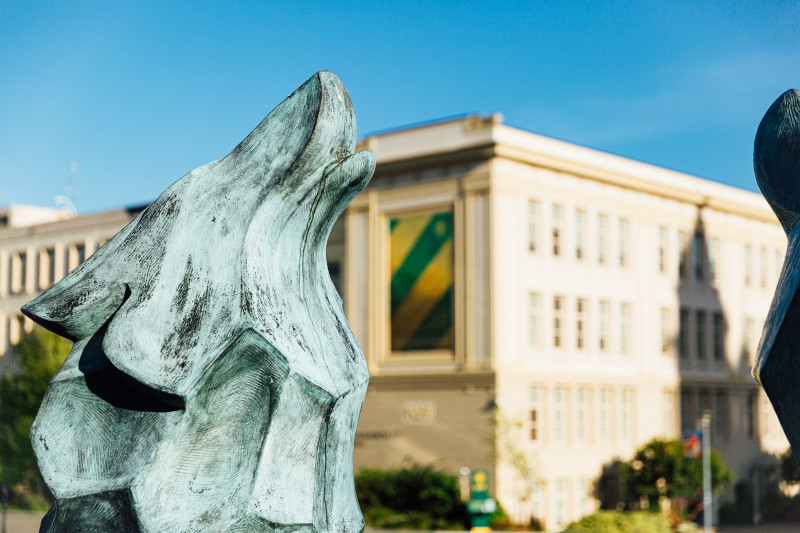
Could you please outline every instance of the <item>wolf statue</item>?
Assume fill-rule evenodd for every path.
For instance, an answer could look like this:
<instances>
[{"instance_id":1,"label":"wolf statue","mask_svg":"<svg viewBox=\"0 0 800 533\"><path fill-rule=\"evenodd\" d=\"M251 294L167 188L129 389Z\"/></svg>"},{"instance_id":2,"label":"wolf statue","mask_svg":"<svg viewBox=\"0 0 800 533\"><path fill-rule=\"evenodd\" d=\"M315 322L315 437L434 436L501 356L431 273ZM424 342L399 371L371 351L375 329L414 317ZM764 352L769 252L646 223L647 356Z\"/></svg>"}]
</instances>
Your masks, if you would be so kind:
<instances>
[{"instance_id":1,"label":"wolf statue","mask_svg":"<svg viewBox=\"0 0 800 533\"><path fill-rule=\"evenodd\" d=\"M756 179L762 193L777 216L788 238L787 251L775 295L766 320L752 374L768 395L797 458L800 451L800 226L797 222L800 217L800 91L790 90L779 97L767 111L757 130L754 149L754 167Z\"/></svg>"},{"instance_id":2,"label":"wolf statue","mask_svg":"<svg viewBox=\"0 0 800 533\"><path fill-rule=\"evenodd\" d=\"M74 342L73 349L50 384L30 433L42 475L57 501L42 521L42 532L343 532L362 532L364 524L355 495L352 460L355 430L369 379L364 357L345 319L340 299L327 273L325 246L332 224L371 177L375 162L371 151L355 152L356 123L349 95L335 74L320 71L278 106L229 155L186 174L76 270L22 309L32 320Z\"/></svg>"}]
</instances>

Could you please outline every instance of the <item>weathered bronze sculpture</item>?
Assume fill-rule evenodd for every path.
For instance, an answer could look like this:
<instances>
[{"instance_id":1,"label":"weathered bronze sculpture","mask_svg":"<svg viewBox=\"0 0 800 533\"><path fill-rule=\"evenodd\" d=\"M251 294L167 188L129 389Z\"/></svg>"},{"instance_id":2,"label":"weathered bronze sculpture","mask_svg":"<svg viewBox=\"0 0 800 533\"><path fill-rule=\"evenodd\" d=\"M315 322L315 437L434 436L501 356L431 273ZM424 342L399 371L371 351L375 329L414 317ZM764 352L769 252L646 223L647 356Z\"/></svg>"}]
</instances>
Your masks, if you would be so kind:
<instances>
[{"instance_id":1,"label":"weathered bronze sculpture","mask_svg":"<svg viewBox=\"0 0 800 533\"><path fill-rule=\"evenodd\" d=\"M374 157L368 150L354 154L356 123L348 93L333 73L319 72L271 112L231 154L186 174L80 267L22 309L31 319L76 343L63 366L51 382L31 432L40 469L57 502L42 522L44 532L271 532L275 531L358 532L364 527L354 490L351 449L368 378L364 357L349 328L326 268L325 246L333 222L368 181L374 169Z\"/></svg>"},{"instance_id":2,"label":"weathered bronze sculpture","mask_svg":"<svg viewBox=\"0 0 800 533\"><path fill-rule=\"evenodd\" d=\"M776 214L788 238L787 250L782 271L765 325L752 374L765 390L796 455L800 452L800 337L800 227L797 223L800 212L800 91L790 90L779 97L767 111L757 130L754 151L754 166L757 182L765 198Z\"/></svg>"}]
</instances>

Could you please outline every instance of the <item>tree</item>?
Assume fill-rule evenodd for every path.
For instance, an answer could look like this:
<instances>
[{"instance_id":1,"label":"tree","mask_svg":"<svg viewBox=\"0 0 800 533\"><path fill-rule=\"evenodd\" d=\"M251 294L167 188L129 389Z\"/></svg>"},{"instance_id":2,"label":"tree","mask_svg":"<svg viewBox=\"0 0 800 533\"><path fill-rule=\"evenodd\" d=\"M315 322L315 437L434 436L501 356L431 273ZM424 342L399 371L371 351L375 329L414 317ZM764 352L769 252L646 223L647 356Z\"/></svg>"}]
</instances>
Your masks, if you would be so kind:
<instances>
[{"instance_id":1,"label":"tree","mask_svg":"<svg viewBox=\"0 0 800 533\"><path fill-rule=\"evenodd\" d=\"M0 379L0 475L11 488L11 504L23 508L45 507L50 501L51 497L40 475L30 441L30 428L43 398L49 381L62 364L71 347L70 341L37 326L31 333L24 335L11 350L10 356L15 363L14 372L8 371Z\"/></svg>"},{"instance_id":2,"label":"tree","mask_svg":"<svg viewBox=\"0 0 800 533\"><path fill-rule=\"evenodd\" d=\"M649 509L659 509L658 503L664 498L670 500L670 509L682 519L693 519L702 508L702 460L685 457L683 442L676 440L670 441L655 438L640 448L629 463L623 464L622 477L629 495L645 504ZM733 475L717 452L712 450L710 454L711 477L712 491L719 493L724 485L733 481Z\"/></svg>"}]
</instances>

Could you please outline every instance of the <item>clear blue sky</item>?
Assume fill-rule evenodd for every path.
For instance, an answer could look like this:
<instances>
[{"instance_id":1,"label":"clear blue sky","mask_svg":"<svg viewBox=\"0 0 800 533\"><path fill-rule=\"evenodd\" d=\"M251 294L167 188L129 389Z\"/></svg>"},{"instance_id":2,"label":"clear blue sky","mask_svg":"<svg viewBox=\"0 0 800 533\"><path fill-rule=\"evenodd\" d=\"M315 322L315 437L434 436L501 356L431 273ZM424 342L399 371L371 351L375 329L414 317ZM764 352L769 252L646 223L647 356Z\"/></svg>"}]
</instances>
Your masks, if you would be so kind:
<instances>
[{"instance_id":1,"label":"clear blue sky","mask_svg":"<svg viewBox=\"0 0 800 533\"><path fill-rule=\"evenodd\" d=\"M384 129L466 113L502 112L509 125L753 190L752 142L759 119L774 99L787 88L800 86L800 1L728 2L472 2L198 2L49 2L0 0L0 203L53 204L55 195L69 194L80 212L86 213L149 201L183 174L230 151L278 103L317 70L331 69L343 80L355 104L360 136Z\"/></svg>"}]
</instances>

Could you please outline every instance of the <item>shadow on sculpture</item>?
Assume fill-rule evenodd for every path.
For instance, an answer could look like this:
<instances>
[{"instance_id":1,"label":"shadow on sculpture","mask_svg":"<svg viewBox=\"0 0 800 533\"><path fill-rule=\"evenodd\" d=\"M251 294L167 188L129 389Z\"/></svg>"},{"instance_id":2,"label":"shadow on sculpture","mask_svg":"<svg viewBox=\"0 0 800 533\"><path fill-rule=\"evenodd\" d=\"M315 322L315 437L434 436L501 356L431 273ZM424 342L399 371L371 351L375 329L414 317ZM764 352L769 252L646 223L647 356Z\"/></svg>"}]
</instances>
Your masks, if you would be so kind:
<instances>
[{"instance_id":1,"label":"shadow on sculpture","mask_svg":"<svg viewBox=\"0 0 800 533\"><path fill-rule=\"evenodd\" d=\"M176 182L124 229L68 276L22 309L31 319L76 343L66 361L51 383L30 433L41 471L57 502L42 522L43 532L182 532L186 531L269 532L275 531L358 532L364 528L353 485L352 451L356 427L368 380L365 360L344 317L341 302L327 272L325 245L333 222L370 179L375 159L368 150L354 154L356 135L355 119L347 91L333 74L320 71L279 105L229 155L195 170Z\"/></svg>"}]
</instances>

